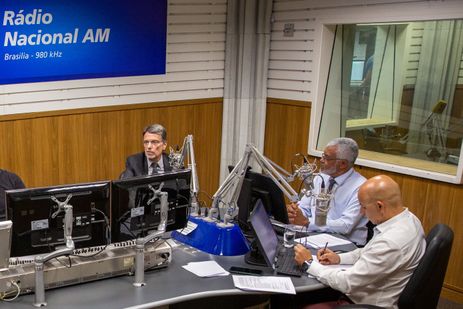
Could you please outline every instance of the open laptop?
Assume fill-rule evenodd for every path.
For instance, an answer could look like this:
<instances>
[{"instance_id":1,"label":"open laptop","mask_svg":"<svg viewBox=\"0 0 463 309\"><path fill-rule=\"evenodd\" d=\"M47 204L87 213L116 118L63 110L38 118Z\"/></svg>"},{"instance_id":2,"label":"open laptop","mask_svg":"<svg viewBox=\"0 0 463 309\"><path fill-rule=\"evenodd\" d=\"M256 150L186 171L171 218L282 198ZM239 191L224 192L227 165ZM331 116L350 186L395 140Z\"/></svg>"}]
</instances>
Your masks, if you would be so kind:
<instances>
[{"instance_id":1,"label":"open laptop","mask_svg":"<svg viewBox=\"0 0 463 309\"><path fill-rule=\"evenodd\" d=\"M0 224L0 270L6 269L9 267L9 263L11 244L11 235L12 221L7 220L9 221L1 221Z\"/></svg>"},{"instance_id":2,"label":"open laptop","mask_svg":"<svg viewBox=\"0 0 463 309\"><path fill-rule=\"evenodd\" d=\"M273 228L263 203L259 200L250 216L250 222L253 230L256 236L255 240L259 250L268 266L274 268L279 273L294 276L301 276L304 272L296 263L294 259L294 248L285 248L279 240Z\"/></svg>"}]
</instances>

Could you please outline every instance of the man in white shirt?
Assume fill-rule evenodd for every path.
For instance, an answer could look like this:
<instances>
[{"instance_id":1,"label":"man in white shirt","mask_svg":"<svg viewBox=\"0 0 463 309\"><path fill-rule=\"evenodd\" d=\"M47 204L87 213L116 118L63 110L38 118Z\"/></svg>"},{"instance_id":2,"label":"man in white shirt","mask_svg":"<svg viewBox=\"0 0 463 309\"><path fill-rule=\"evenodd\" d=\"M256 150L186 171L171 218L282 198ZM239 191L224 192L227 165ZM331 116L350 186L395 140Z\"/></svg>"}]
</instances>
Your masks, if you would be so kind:
<instances>
[{"instance_id":1,"label":"man in white shirt","mask_svg":"<svg viewBox=\"0 0 463 309\"><path fill-rule=\"evenodd\" d=\"M334 233L338 233L344 235L351 241L358 245L365 246L367 235L367 229L366 225L368 221L360 212L360 206L357 195L358 189L365 181L365 177L356 172L353 167L358 154L358 145L353 139L347 138L336 138L328 143L324 150L321 159L321 171L320 176L315 177L313 182L315 195L309 197L304 196L298 204L291 204L287 205L288 216L290 223L298 225L307 226L309 231L317 231ZM316 225L315 218L315 213L316 197L321 191L330 193L332 197L327 215L326 225L320 226Z\"/></svg>"},{"instance_id":2,"label":"man in white shirt","mask_svg":"<svg viewBox=\"0 0 463 309\"><path fill-rule=\"evenodd\" d=\"M373 237L366 246L347 253L337 254L328 249L317 251L317 258L319 262L312 261L311 251L298 244L294 249L296 262L306 267L308 273L330 287L343 293L354 303L359 303L375 305L387 308L397 308L398 298L423 255L426 247L424 231L418 218L404 207L401 197L400 189L397 183L388 176L380 175L370 179L361 186L358 193L362 213L376 225ZM332 264L352 264L352 267L343 270L323 266Z\"/></svg>"}]
</instances>

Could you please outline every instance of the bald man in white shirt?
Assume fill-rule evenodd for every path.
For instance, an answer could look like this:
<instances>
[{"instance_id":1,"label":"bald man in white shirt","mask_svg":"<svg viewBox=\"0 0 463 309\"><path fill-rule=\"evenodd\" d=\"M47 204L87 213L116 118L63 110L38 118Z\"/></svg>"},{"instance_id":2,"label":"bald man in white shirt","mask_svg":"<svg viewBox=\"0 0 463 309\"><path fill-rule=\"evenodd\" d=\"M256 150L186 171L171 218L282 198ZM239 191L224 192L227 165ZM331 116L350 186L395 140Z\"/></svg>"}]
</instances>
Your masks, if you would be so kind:
<instances>
[{"instance_id":1,"label":"bald man in white shirt","mask_svg":"<svg viewBox=\"0 0 463 309\"><path fill-rule=\"evenodd\" d=\"M426 247L424 231L418 218L403 206L400 189L397 183L388 176L380 175L367 180L359 189L358 196L361 206L361 212L376 225L373 238L366 246L347 253L337 254L328 249L317 251L318 262L312 260L312 252L300 245L295 246L295 261L306 268L308 273L330 287L343 293L354 303L370 304L388 308L397 308L398 299L401 293L422 257ZM345 270L331 268L323 266L331 264L352 264L352 267ZM331 308L327 305L332 303L334 308L339 304L335 302L327 302L322 308ZM321 308L319 303L305 308Z\"/></svg>"}]
</instances>

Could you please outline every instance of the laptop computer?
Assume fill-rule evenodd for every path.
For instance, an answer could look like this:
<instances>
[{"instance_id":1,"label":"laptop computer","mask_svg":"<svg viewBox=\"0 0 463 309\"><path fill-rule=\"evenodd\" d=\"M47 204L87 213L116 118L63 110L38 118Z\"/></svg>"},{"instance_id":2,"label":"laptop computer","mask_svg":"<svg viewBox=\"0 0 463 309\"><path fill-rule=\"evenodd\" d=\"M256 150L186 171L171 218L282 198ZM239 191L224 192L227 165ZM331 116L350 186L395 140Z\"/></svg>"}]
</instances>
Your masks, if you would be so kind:
<instances>
[{"instance_id":1,"label":"laptop computer","mask_svg":"<svg viewBox=\"0 0 463 309\"><path fill-rule=\"evenodd\" d=\"M267 265L268 266L274 268L278 273L293 276L301 276L304 272L296 263L294 259L294 248L285 248L278 238L273 228L270 220L262 202L259 199L250 217L250 222L253 230L256 236L255 241L257 243L258 249L262 255Z\"/></svg>"},{"instance_id":2,"label":"laptop computer","mask_svg":"<svg viewBox=\"0 0 463 309\"><path fill-rule=\"evenodd\" d=\"M0 270L3 270L8 268L9 266L9 262L11 246L11 237L12 221L7 220L9 221L1 221L0 224Z\"/></svg>"}]
</instances>

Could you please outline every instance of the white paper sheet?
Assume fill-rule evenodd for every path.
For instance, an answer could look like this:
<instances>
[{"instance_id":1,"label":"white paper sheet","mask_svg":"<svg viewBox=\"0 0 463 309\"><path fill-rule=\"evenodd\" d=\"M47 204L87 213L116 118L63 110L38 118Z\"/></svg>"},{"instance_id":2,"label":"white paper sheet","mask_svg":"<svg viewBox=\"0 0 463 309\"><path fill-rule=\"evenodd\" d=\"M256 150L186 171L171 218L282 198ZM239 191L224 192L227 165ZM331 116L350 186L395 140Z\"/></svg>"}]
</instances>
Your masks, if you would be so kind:
<instances>
[{"instance_id":1,"label":"white paper sheet","mask_svg":"<svg viewBox=\"0 0 463 309\"><path fill-rule=\"evenodd\" d=\"M294 286L290 278L289 277L263 276L247 276L233 275L233 281L236 288L244 290L253 291L261 291L281 293L290 294L296 294Z\"/></svg>"},{"instance_id":2,"label":"white paper sheet","mask_svg":"<svg viewBox=\"0 0 463 309\"><path fill-rule=\"evenodd\" d=\"M191 262L186 265L182 266L185 269L191 272L200 277L208 277L221 276L225 276L229 275L229 272L222 268L217 262L213 261L204 261L202 262Z\"/></svg>"},{"instance_id":3,"label":"white paper sheet","mask_svg":"<svg viewBox=\"0 0 463 309\"><path fill-rule=\"evenodd\" d=\"M185 235L187 235L194 231L197 227L198 225L196 223L189 221L188 220L187 225L185 228L179 229L177 231L182 234Z\"/></svg>"},{"instance_id":4,"label":"white paper sheet","mask_svg":"<svg viewBox=\"0 0 463 309\"><path fill-rule=\"evenodd\" d=\"M327 242L328 244L328 248L331 247L335 246L352 244L353 243L348 240L343 239L330 235L331 234L321 233L323 234L319 234L301 238L296 239L296 242L305 245L318 249L324 248L326 244Z\"/></svg>"}]
</instances>

